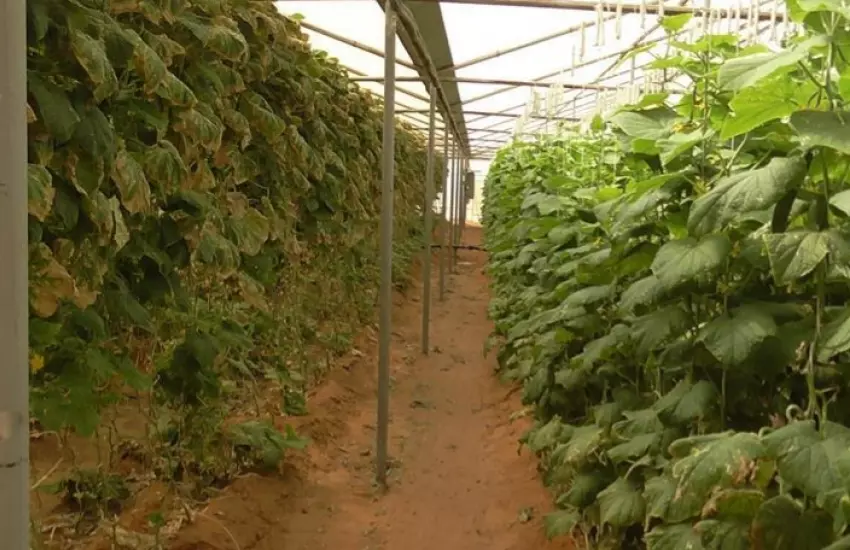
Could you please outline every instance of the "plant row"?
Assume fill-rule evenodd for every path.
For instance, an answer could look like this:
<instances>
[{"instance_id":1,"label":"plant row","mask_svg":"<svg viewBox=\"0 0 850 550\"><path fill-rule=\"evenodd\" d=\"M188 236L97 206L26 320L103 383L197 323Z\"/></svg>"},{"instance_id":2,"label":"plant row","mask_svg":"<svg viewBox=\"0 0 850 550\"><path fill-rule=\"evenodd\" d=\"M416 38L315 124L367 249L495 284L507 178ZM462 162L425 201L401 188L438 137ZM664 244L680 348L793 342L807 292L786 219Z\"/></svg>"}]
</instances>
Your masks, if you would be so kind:
<instances>
[{"instance_id":1,"label":"plant row","mask_svg":"<svg viewBox=\"0 0 850 550\"><path fill-rule=\"evenodd\" d=\"M836 550L850 547L850 208L850 12L837 3L798 0L790 4L792 19L805 24L806 34L790 39L781 49L739 45L737 35L713 35L685 44L671 35L688 22L688 15L665 18L671 52L650 65L671 75L666 91L647 95L604 120L597 116L590 130L511 145L497 154L485 186L484 223L494 297L490 309L502 375L524 383L524 403L534 406L537 423L522 441L541 456L545 482L556 492L559 510L546 518L549 535L583 537L588 548L674 550Z\"/></svg>"},{"instance_id":2,"label":"plant row","mask_svg":"<svg viewBox=\"0 0 850 550\"><path fill-rule=\"evenodd\" d=\"M115 431L103 414L121 403L141 403L146 421L143 462L157 474L175 480L198 479L201 486L230 477L242 466L277 464L285 448L303 446L303 441L273 418L304 412L304 386L334 354L347 350L363 325L371 322L377 297L382 122L381 103L349 81L346 71L324 53L312 50L297 21L280 16L272 2L249 0L31 0L27 2L28 56L30 321L31 413L40 430L85 435ZM396 282L403 285L412 254L420 248L426 146L414 133L399 125L396 136L395 247ZM226 418L236 413L249 421L228 425ZM275 388L271 403L261 388ZM109 456L128 456L123 447Z\"/></svg>"}]
</instances>

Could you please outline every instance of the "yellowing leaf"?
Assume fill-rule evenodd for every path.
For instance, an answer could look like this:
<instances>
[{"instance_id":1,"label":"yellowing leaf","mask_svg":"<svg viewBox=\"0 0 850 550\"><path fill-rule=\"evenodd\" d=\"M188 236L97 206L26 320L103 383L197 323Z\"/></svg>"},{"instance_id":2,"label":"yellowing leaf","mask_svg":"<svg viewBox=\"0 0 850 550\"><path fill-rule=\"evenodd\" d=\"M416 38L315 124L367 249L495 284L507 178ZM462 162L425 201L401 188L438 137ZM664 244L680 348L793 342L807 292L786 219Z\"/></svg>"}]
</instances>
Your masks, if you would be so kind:
<instances>
[{"instance_id":1,"label":"yellowing leaf","mask_svg":"<svg viewBox=\"0 0 850 550\"><path fill-rule=\"evenodd\" d=\"M117 155L111 176L119 191L121 198L121 202L128 212L136 214L150 211L151 201L151 191L142 166L129 151L122 150Z\"/></svg>"},{"instance_id":2,"label":"yellowing leaf","mask_svg":"<svg viewBox=\"0 0 850 550\"><path fill-rule=\"evenodd\" d=\"M109 201L114 223L114 234L113 239L118 248L114 249L117 251L124 247L130 239L130 236L124 219L119 200L115 197L111 197Z\"/></svg>"},{"instance_id":3,"label":"yellowing leaf","mask_svg":"<svg viewBox=\"0 0 850 550\"><path fill-rule=\"evenodd\" d=\"M223 126L207 118L195 109L191 109L177 114L177 122L174 126L174 130L183 134L192 142L200 143L208 152L213 152L219 149L222 143Z\"/></svg>"},{"instance_id":4,"label":"yellowing leaf","mask_svg":"<svg viewBox=\"0 0 850 550\"><path fill-rule=\"evenodd\" d=\"M52 176L48 170L43 166L32 164L28 164L28 211L30 215L42 222L47 218L51 211L55 194L55 190L52 184Z\"/></svg>"},{"instance_id":5,"label":"yellowing leaf","mask_svg":"<svg viewBox=\"0 0 850 550\"><path fill-rule=\"evenodd\" d=\"M118 92L118 80L107 55L104 44L99 40L79 31L70 32L71 38L71 49L77 60L86 72L94 85L93 93L96 101L100 102Z\"/></svg>"},{"instance_id":6,"label":"yellowing leaf","mask_svg":"<svg viewBox=\"0 0 850 550\"><path fill-rule=\"evenodd\" d=\"M55 314L62 300L72 299L75 293L75 287L73 279L65 268L54 258L50 249L42 242L30 248L30 306L36 315L43 318L50 317Z\"/></svg>"},{"instance_id":7,"label":"yellowing leaf","mask_svg":"<svg viewBox=\"0 0 850 550\"><path fill-rule=\"evenodd\" d=\"M267 218L258 211L248 205L247 198L240 193L228 193L228 199L232 216L230 227L235 236L235 240L241 251L249 255L254 255L258 254L262 246L269 239L270 224Z\"/></svg>"}]
</instances>

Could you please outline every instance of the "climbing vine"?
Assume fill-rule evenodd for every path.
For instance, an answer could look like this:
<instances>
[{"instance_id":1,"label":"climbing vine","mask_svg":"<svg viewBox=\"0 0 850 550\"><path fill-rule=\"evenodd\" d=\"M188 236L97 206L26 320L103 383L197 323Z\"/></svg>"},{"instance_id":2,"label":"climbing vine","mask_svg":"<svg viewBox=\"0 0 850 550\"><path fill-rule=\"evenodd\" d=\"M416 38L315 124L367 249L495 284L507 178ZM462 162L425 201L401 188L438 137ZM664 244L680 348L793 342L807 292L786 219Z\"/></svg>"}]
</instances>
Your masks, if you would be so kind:
<instances>
[{"instance_id":1,"label":"climbing vine","mask_svg":"<svg viewBox=\"0 0 850 550\"><path fill-rule=\"evenodd\" d=\"M848 11L836 2L792 2L792 17L805 25L806 34L792 39L779 51L739 44L737 35L712 35L689 44L670 39L671 54L652 63L688 77L689 87L647 95L603 120L596 118L591 134L569 134L531 144L516 143L497 154L485 188L485 227L494 295L491 307L501 373L524 384L524 403L535 406L537 423L523 442L541 457L546 483L556 490L559 510L546 519L550 536L573 535L593 548L831 550L850 547L850 392L850 308L850 187L847 176L850 165ZM684 16L664 26L674 30Z\"/></svg>"},{"instance_id":2,"label":"climbing vine","mask_svg":"<svg viewBox=\"0 0 850 550\"><path fill-rule=\"evenodd\" d=\"M378 221L380 193L381 104L354 84L336 61L310 47L297 21L281 16L271 2L246 0L32 0L27 2L28 50L30 321L31 412L38 430L87 436L114 431L103 414L120 403L141 403L150 436L141 460L157 474L175 480L197 479L201 488L230 477L242 467L275 466L285 449L302 447L305 442L275 418L304 412L306 384L328 363L327 358L350 348L354 334L372 320L378 281ZM403 286L412 254L420 248L426 151L421 137L399 125L396 140L396 283ZM276 388L279 403L269 409L259 397L259 386ZM69 494L80 494L81 474L76 476ZM228 422L232 412L249 421ZM122 442L115 456L129 455Z\"/></svg>"}]
</instances>

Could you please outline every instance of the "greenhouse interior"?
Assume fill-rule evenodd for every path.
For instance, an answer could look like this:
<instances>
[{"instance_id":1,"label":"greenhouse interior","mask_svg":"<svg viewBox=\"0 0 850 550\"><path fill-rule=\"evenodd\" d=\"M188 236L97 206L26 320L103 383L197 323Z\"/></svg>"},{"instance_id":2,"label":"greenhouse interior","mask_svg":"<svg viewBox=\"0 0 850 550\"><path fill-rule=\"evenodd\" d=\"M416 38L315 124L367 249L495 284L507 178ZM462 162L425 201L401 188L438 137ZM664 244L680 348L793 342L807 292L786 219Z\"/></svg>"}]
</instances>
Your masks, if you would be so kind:
<instances>
[{"instance_id":1,"label":"greenhouse interior","mask_svg":"<svg viewBox=\"0 0 850 550\"><path fill-rule=\"evenodd\" d=\"M850 104L850 3L833 0L0 0L0 385L0 550L850 550Z\"/></svg>"}]
</instances>

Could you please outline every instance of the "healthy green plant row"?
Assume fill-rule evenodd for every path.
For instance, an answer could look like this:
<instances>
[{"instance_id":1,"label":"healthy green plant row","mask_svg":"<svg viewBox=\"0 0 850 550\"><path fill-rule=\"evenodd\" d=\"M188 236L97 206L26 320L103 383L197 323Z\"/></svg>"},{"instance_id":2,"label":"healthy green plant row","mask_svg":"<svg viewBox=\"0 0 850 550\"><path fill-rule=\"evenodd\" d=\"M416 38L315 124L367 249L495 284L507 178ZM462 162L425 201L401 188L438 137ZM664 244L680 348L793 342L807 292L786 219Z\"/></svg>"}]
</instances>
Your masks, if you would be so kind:
<instances>
[{"instance_id":1,"label":"healthy green plant row","mask_svg":"<svg viewBox=\"0 0 850 550\"><path fill-rule=\"evenodd\" d=\"M850 11L838 2L790 1L792 19L805 24L806 34L789 39L781 50L739 45L736 35L707 36L692 44L670 40L671 54L654 62L653 67L689 77L689 87L648 95L604 120L596 118L591 132L515 144L498 153L485 188L484 220L494 296L491 306L501 373L524 384L524 402L535 407L537 424L523 442L541 457L546 482L556 493L559 510L546 519L550 536L574 535L589 548L673 550L837 550L850 548L850 183ZM688 15L664 19L668 32L682 28Z\"/></svg>"},{"instance_id":2,"label":"healthy green plant row","mask_svg":"<svg viewBox=\"0 0 850 550\"><path fill-rule=\"evenodd\" d=\"M174 480L199 479L202 485L228 478L243 465L277 464L285 448L304 445L289 427L281 434L270 419L304 412L303 387L330 355L349 349L353 335L372 320L378 282L378 230L382 114L379 102L353 84L337 62L311 49L297 22L279 15L272 2L245 0L29 0L28 13L29 210L32 415L41 430L89 435L114 429L101 415L116 403L141 401L150 436L141 459L157 474ZM395 282L403 285L412 254L420 248L426 152L422 139L400 126L396 137ZM270 409L259 384L280 391ZM250 421L226 425L225 421L234 410Z\"/></svg>"}]
</instances>

